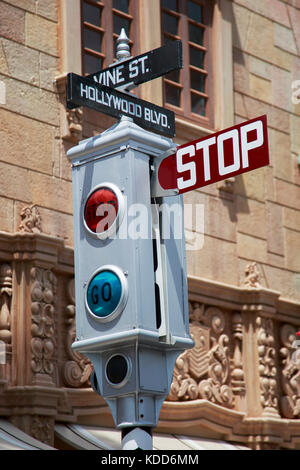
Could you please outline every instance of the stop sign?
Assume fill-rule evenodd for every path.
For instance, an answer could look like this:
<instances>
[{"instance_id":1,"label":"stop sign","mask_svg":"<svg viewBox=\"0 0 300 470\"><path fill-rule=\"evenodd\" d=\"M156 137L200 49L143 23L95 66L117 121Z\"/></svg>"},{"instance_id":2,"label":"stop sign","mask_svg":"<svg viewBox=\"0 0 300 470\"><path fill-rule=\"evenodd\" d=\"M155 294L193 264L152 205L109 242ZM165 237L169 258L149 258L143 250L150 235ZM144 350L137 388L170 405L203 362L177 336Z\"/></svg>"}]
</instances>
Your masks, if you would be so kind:
<instances>
[{"instance_id":1,"label":"stop sign","mask_svg":"<svg viewBox=\"0 0 300 470\"><path fill-rule=\"evenodd\" d=\"M269 157L267 127L267 119L264 115L259 117L208 136L177 147L176 152L159 159L154 159L155 170L152 177L152 197L171 195L170 189L179 194L211 184L236 175L256 169L269 164Z\"/></svg>"}]
</instances>

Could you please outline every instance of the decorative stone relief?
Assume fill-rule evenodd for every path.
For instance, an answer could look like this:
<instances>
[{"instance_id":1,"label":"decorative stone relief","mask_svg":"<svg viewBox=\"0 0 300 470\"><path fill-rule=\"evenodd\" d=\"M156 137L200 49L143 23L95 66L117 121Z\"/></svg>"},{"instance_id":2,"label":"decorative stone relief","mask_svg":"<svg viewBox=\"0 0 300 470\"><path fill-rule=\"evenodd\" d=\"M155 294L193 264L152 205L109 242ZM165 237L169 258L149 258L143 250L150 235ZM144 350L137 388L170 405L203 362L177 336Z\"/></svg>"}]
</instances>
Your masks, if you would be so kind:
<instances>
[{"instance_id":1,"label":"decorative stone relief","mask_svg":"<svg viewBox=\"0 0 300 470\"><path fill-rule=\"evenodd\" d=\"M30 205L32 206L27 206L22 209L20 213L21 218L21 222L19 226L19 231L21 232L34 233L40 233L41 231L41 217L37 206L35 205Z\"/></svg>"},{"instance_id":2,"label":"decorative stone relief","mask_svg":"<svg viewBox=\"0 0 300 470\"><path fill-rule=\"evenodd\" d=\"M46 416L42 416L36 415L32 417L31 423L31 427L30 432L31 436L40 441L44 443L49 445L53 445L53 432L54 424L53 419Z\"/></svg>"},{"instance_id":3,"label":"decorative stone relief","mask_svg":"<svg viewBox=\"0 0 300 470\"><path fill-rule=\"evenodd\" d=\"M175 363L173 379L168 400L176 401L181 400L192 400L200 398L205 399L223 406L232 407L233 403L233 394L229 384L229 350L228 348L229 340L228 336L224 333L225 327L225 314L219 309L214 307L210 307L205 310L204 306L194 303L190 315L190 331L196 345L191 349L186 351L179 356Z\"/></svg>"},{"instance_id":4,"label":"decorative stone relief","mask_svg":"<svg viewBox=\"0 0 300 470\"><path fill-rule=\"evenodd\" d=\"M12 270L10 264L1 264L0 267L0 340L4 342L7 345L11 344L11 335L12 337L11 328L11 314L10 310L12 291Z\"/></svg>"},{"instance_id":5,"label":"decorative stone relief","mask_svg":"<svg viewBox=\"0 0 300 470\"><path fill-rule=\"evenodd\" d=\"M299 353L300 349L297 350L297 345L295 345L296 333L296 327L285 323L280 330L280 337L282 346L280 350L280 354L282 359L282 365L283 367L281 377L281 382L283 393L280 401L281 411L284 417L289 419L296 418L300 418L300 355Z\"/></svg>"},{"instance_id":6,"label":"decorative stone relief","mask_svg":"<svg viewBox=\"0 0 300 470\"><path fill-rule=\"evenodd\" d=\"M264 415L278 416L278 408L277 385L276 377L277 373L275 362L275 342L273 328L273 323L272 319L268 318L257 317L256 321L257 329L257 338L259 362L258 368L260 379L260 400Z\"/></svg>"},{"instance_id":7,"label":"decorative stone relief","mask_svg":"<svg viewBox=\"0 0 300 470\"><path fill-rule=\"evenodd\" d=\"M93 368L92 364L88 358L73 350L71 346L75 339L76 334L75 315L75 300L74 279L71 279L68 283L67 288L68 296L70 303L66 308L65 314L66 316L67 333L66 338L66 352L69 359L64 365L63 370L63 377L66 385L73 387L79 387L87 384L88 381Z\"/></svg>"},{"instance_id":8,"label":"decorative stone relief","mask_svg":"<svg viewBox=\"0 0 300 470\"><path fill-rule=\"evenodd\" d=\"M247 265L245 271L245 279L243 283L243 287L253 288L257 288L261 287L261 275L258 269L256 261Z\"/></svg>"},{"instance_id":9,"label":"decorative stone relief","mask_svg":"<svg viewBox=\"0 0 300 470\"><path fill-rule=\"evenodd\" d=\"M237 312L233 314L232 321L232 327L234 342L234 349L232 363L233 369L231 373L232 381L231 379L233 393L237 395L245 395L245 386L243 366L242 355L242 345L243 339L242 322L242 318L240 313Z\"/></svg>"},{"instance_id":10,"label":"decorative stone relief","mask_svg":"<svg viewBox=\"0 0 300 470\"><path fill-rule=\"evenodd\" d=\"M75 143L82 139L82 130L83 110L80 108L74 108L76 109L66 111L67 125L68 131L67 135L63 136L64 139L69 140Z\"/></svg>"},{"instance_id":11,"label":"decorative stone relief","mask_svg":"<svg viewBox=\"0 0 300 470\"><path fill-rule=\"evenodd\" d=\"M56 292L56 277L51 271L41 268L33 267L30 272L32 281L31 296L32 303L31 306L32 317L31 332L32 336L31 341L31 369L35 376L34 382L53 383L52 377L54 372L55 348L55 333L54 310L54 303Z\"/></svg>"}]
</instances>

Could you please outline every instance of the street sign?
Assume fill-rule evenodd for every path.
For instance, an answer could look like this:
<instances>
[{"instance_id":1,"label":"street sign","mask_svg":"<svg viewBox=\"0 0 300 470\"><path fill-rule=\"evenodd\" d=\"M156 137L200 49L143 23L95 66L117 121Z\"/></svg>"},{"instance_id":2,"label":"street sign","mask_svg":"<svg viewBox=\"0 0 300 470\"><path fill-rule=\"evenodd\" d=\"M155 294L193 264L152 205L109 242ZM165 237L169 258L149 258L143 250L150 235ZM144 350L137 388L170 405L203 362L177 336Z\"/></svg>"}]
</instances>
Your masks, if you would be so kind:
<instances>
[{"instance_id":1,"label":"street sign","mask_svg":"<svg viewBox=\"0 0 300 470\"><path fill-rule=\"evenodd\" d=\"M123 61L120 61L109 67L98 72L89 75L86 77L92 79L99 84L114 88L122 87L123 88L131 89L140 84L155 79L172 71L182 68L182 41L178 41L170 42L161 47Z\"/></svg>"},{"instance_id":2,"label":"street sign","mask_svg":"<svg viewBox=\"0 0 300 470\"><path fill-rule=\"evenodd\" d=\"M189 191L265 166L269 164L268 136L267 131L267 117L265 115L237 125L200 139L178 146L175 152L153 160L154 170L152 174L151 189L151 197L167 196L175 193L179 194Z\"/></svg>"},{"instance_id":3,"label":"street sign","mask_svg":"<svg viewBox=\"0 0 300 470\"><path fill-rule=\"evenodd\" d=\"M80 106L85 106L100 112L119 118L123 115L131 117L136 124L151 131L155 131L172 138L175 134L175 117L174 112L135 97L135 96L120 92L112 88L97 83L89 78L80 76L71 72L67 76L66 98L67 102L67 108L71 109Z\"/></svg>"}]
</instances>

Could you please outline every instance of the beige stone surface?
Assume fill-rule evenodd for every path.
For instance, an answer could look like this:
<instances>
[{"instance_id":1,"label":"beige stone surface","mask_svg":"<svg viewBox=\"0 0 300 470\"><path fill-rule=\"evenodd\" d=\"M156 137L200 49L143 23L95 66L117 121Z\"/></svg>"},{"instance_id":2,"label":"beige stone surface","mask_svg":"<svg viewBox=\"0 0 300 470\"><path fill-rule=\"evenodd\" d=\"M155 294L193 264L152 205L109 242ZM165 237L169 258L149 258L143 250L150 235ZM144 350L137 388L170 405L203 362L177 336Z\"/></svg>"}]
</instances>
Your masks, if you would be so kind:
<instances>
[{"instance_id":1,"label":"beige stone surface","mask_svg":"<svg viewBox=\"0 0 300 470\"><path fill-rule=\"evenodd\" d=\"M228 242L205 234L203 249L196 251L187 251L187 268L189 274L215 280L215 281L224 282L230 284L237 284L238 279L238 275L236 251L236 243Z\"/></svg>"},{"instance_id":2,"label":"beige stone surface","mask_svg":"<svg viewBox=\"0 0 300 470\"><path fill-rule=\"evenodd\" d=\"M243 50L246 42L251 12L246 8L234 2L232 3L233 15L234 20L233 21L233 34L232 38L233 46Z\"/></svg>"},{"instance_id":3,"label":"beige stone surface","mask_svg":"<svg viewBox=\"0 0 300 470\"><path fill-rule=\"evenodd\" d=\"M32 199L29 184L28 170L25 169L18 166L12 165L4 162L0 162L0 179L1 183L0 188L0 196L7 197L14 200L19 200L31 203Z\"/></svg>"},{"instance_id":4,"label":"beige stone surface","mask_svg":"<svg viewBox=\"0 0 300 470\"><path fill-rule=\"evenodd\" d=\"M0 37L4 37L24 44L25 36L25 12L20 9L7 4L8 3L1 2L0 15Z\"/></svg>"},{"instance_id":5,"label":"beige stone surface","mask_svg":"<svg viewBox=\"0 0 300 470\"><path fill-rule=\"evenodd\" d=\"M252 172L245 173L236 177L235 182L235 190L236 194L237 194L261 201L264 201L265 197L265 173L266 173L264 168L260 168Z\"/></svg>"},{"instance_id":6,"label":"beige stone surface","mask_svg":"<svg viewBox=\"0 0 300 470\"><path fill-rule=\"evenodd\" d=\"M293 54L297 54L297 49L294 37L293 31L290 29L276 23L274 23L274 45Z\"/></svg>"},{"instance_id":7,"label":"beige stone surface","mask_svg":"<svg viewBox=\"0 0 300 470\"><path fill-rule=\"evenodd\" d=\"M250 20L245 48L246 51L263 60L267 57L267 58L271 58L273 53L274 29L274 23L267 18L251 12Z\"/></svg>"},{"instance_id":8,"label":"beige stone surface","mask_svg":"<svg viewBox=\"0 0 300 470\"><path fill-rule=\"evenodd\" d=\"M271 81L264 78L262 78L252 74L250 74L249 79L249 94L253 97L262 101L269 102L267 103L272 103L273 99L272 83Z\"/></svg>"},{"instance_id":9,"label":"beige stone surface","mask_svg":"<svg viewBox=\"0 0 300 470\"><path fill-rule=\"evenodd\" d=\"M249 75L247 71L248 58L247 54L238 49L234 48L233 51L233 70L234 86L234 90L242 93L249 94Z\"/></svg>"},{"instance_id":10,"label":"beige stone surface","mask_svg":"<svg viewBox=\"0 0 300 470\"><path fill-rule=\"evenodd\" d=\"M269 150L272 157L272 164L274 167L274 175L279 178L292 182L293 179L291 148L290 135L274 129L270 128L268 129L269 141Z\"/></svg>"},{"instance_id":11,"label":"beige stone surface","mask_svg":"<svg viewBox=\"0 0 300 470\"><path fill-rule=\"evenodd\" d=\"M37 87L6 77L0 78L6 84L6 97L7 95L6 103L3 108L15 112L36 120L54 125L59 125L58 100L55 94L41 89Z\"/></svg>"},{"instance_id":12,"label":"beige stone surface","mask_svg":"<svg viewBox=\"0 0 300 470\"><path fill-rule=\"evenodd\" d=\"M56 1L58 0L49 0L45 1L43 0L39 0L36 4L36 12L37 14L46 18L53 21L57 21L58 19L58 14L59 2Z\"/></svg>"},{"instance_id":13,"label":"beige stone surface","mask_svg":"<svg viewBox=\"0 0 300 470\"><path fill-rule=\"evenodd\" d=\"M273 203L267 202L266 206L267 218L266 217L267 225L267 239L268 251L278 255L285 256L284 241L283 216L283 207Z\"/></svg>"},{"instance_id":14,"label":"beige stone surface","mask_svg":"<svg viewBox=\"0 0 300 470\"><path fill-rule=\"evenodd\" d=\"M272 67L272 81L273 101L274 105L285 110L292 111L291 88L291 84L292 80L291 76L291 72L282 69L278 67Z\"/></svg>"},{"instance_id":15,"label":"beige stone surface","mask_svg":"<svg viewBox=\"0 0 300 470\"><path fill-rule=\"evenodd\" d=\"M262 239L253 237L253 236L237 232L237 253L238 257L246 259L250 261L255 261L263 263L267 262L267 241Z\"/></svg>"},{"instance_id":16,"label":"beige stone surface","mask_svg":"<svg viewBox=\"0 0 300 470\"><path fill-rule=\"evenodd\" d=\"M300 210L299 209L300 187L279 179L275 179L275 184L276 198L277 202L286 206Z\"/></svg>"},{"instance_id":17,"label":"beige stone surface","mask_svg":"<svg viewBox=\"0 0 300 470\"><path fill-rule=\"evenodd\" d=\"M39 86L39 52L35 50L13 41L2 38L1 42L2 44L2 48L6 63L7 74L14 78L27 82L33 85ZM0 68L1 72L2 72L2 67ZM5 73L5 69L3 69L4 74Z\"/></svg>"},{"instance_id":18,"label":"beige stone surface","mask_svg":"<svg viewBox=\"0 0 300 470\"><path fill-rule=\"evenodd\" d=\"M33 48L54 56L57 56L57 25L53 22L39 16L30 13L26 13L25 20L25 44Z\"/></svg>"},{"instance_id":19,"label":"beige stone surface","mask_svg":"<svg viewBox=\"0 0 300 470\"><path fill-rule=\"evenodd\" d=\"M28 180L28 186L34 203L45 208L56 210L63 213L72 214L72 187L71 183L61 179L45 175L37 172L29 171Z\"/></svg>"},{"instance_id":20,"label":"beige stone surface","mask_svg":"<svg viewBox=\"0 0 300 470\"><path fill-rule=\"evenodd\" d=\"M236 198L237 227L238 232L254 236L260 238L266 239L267 235L266 216L266 206L264 202L259 202L259 201L243 197L237 195Z\"/></svg>"},{"instance_id":21,"label":"beige stone surface","mask_svg":"<svg viewBox=\"0 0 300 470\"><path fill-rule=\"evenodd\" d=\"M6 110L0 108L0 114L1 126L0 131L1 149L0 160L20 166L24 168L30 168L45 173L52 174L52 170L54 154L54 150L53 127Z\"/></svg>"},{"instance_id":22,"label":"beige stone surface","mask_svg":"<svg viewBox=\"0 0 300 470\"><path fill-rule=\"evenodd\" d=\"M36 4L37 4L36 0L5 0L5 2L21 9L27 11L34 13L36 12Z\"/></svg>"},{"instance_id":23,"label":"beige stone surface","mask_svg":"<svg viewBox=\"0 0 300 470\"><path fill-rule=\"evenodd\" d=\"M193 215L193 224L195 224L196 214L195 208L197 204L203 205L204 217L204 230L205 234L229 241L234 242L236 241L236 209L234 201L221 198L207 194L194 191L186 194L184 198L185 210Z\"/></svg>"},{"instance_id":24,"label":"beige stone surface","mask_svg":"<svg viewBox=\"0 0 300 470\"><path fill-rule=\"evenodd\" d=\"M290 19L287 5L283 2L279 0L265 0L265 14L266 16L270 16L271 19L287 27L290 27Z\"/></svg>"},{"instance_id":25,"label":"beige stone surface","mask_svg":"<svg viewBox=\"0 0 300 470\"><path fill-rule=\"evenodd\" d=\"M285 240L286 246L285 244L286 256L286 267L289 269L300 273L300 251L299 247L300 239L300 233L289 229L285 229Z\"/></svg>"},{"instance_id":26,"label":"beige stone surface","mask_svg":"<svg viewBox=\"0 0 300 470\"><path fill-rule=\"evenodd\" d=\"M234 98L235 113L241 117L244 117L246 121L247 116L247 112L244 103L244 98L243 94L236 92L235 91Z\"/></svg>"},{"instance_id":27,"label":"beige stone surface","mask_svg":"<svg viewBox=\"0 0 300 470\"><path fill-rule=\"evenodd\" d=\"M291 24L293 31L298 55L300 54L300 13L299 9L294 8L290 6L288 6L289 13Z\"/></svg>"},{"instance_id":28,"label":"beige stone surface","mask_svg":"<svg viewBox=\"0 0 300 470\"><path fill-rule=\"evenodd\" d=\"M1 220L0 230L3 231L11 232L13 231L14 209L14 201L11 199L6 198L8 197L0 197L0 222Z\"/></svg>"},{"instance_id":29,"label":"beige stone surface","mask_svg":"<svg viewBox=\"0 0 300 470\"><path fill-rule=\"evenodd\" d=\"M285 50L281 49L277 47L274 47L272 57L272 63L279 67L280 67L289 71L292 69L293 59L294 56L290 53Z\"/></svg>"},{"instance_id":30,"label":"beige stone surface","mask_svg":"<svg viewBox=\"0 0 300 470\"><path fill-rule=\"evenodd\" d=\"M53 81L58 75L59 66L57 58L44 53L40 53L40 59L39 63L40 67L40 84L41 88L44 88L51 91L54 91Z\"/></svg>"},{"instance_id":31,"label":"beige stone surface","mask_svg":"<svg viewBox=\"0 0 300 470\"><path fill-rule=\"evenodd\" d=\"M284 226L286 227L300 232L300 211L298 207L298 210L297 210L286 207L283 208Z\"/></svg>"},{"instance_id":32,"label":"beige stone surface","mask_svg":"<svg viewBox=\"0 0 300 470\"><path fill-rule=\"evenodd\" d=\"M253 56L249 56L249 73L254 74L267 80L271 80L272 75L273 65L266 61L266 57L265 60L259 59L257 57Z\"/></svg>"},{"instance_id":33,"label":"beige stone surface","mask_svg":"<svg viewBox=\"0 0 300 470\"><path fill-rule=\"evenodd\" d=\"M290 114L284 110L271 105L268 103L261 102L261 101L245 95L244 99L244 103L247 113L249 119L255 118L266 113L267 119L268 128L271 127L279 130L283 132L289 133L290 131L289 118Z\"/></svg>"},{"instance_id":34,"label":"beige stone surface","mask_svg":"<svg viewBox=\"0 0 300 470\"><path fill-rule=\"evenodd\" d=\"M300 117L292 114L290 116L290 123L291 143L291 151L297 154L300 154L300 131L299 133L300 125Z\"/></svg>"}]
</instances>

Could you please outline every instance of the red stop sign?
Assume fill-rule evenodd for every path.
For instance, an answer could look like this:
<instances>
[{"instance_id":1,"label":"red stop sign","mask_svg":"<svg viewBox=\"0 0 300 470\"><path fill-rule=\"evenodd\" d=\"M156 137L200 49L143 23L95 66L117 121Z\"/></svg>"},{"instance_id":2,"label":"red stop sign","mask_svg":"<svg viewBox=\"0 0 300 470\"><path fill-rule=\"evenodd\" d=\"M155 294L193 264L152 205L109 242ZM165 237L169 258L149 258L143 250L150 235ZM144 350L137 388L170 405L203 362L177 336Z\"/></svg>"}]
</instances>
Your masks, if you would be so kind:
<instances>
[{"instance_id":1,"label":"red stop sign","mask_svg":"<svg viewBox=\"0 0 300 470\"><path fill-rule=\"evenodd\" d=\"M102 233L108 230L112 225L116 219L118 212L118 199L115 193L111 189L104 187L95 190L88 198L85 205L84 213L84 217L85 223L88 229L94 233Z\"/></svg>"}]
</instances>

